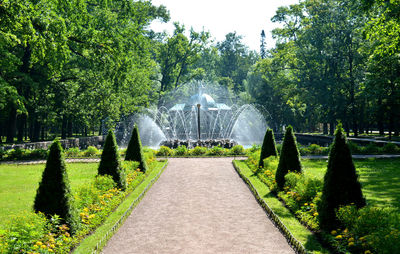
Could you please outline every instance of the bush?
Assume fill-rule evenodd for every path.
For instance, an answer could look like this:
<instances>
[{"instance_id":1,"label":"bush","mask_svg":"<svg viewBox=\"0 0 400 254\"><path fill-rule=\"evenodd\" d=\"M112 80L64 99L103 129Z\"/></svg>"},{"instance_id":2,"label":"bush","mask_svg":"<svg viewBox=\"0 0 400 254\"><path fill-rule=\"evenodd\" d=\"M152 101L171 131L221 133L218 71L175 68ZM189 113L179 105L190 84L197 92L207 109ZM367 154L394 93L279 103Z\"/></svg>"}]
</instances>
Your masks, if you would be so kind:
<instances>
[{"instance_id":1,"label":"bush","mask_svg":"<svg viewBox=\"0 0 400 254\"><path fill-rule=\"evenodd\" d=\"M399 152L400 149L396 144L392 143L388 143L383 147L383 151L386 153L389 153L390 154Z\"/></svg>"},{"instance_id":2,"label":"bush","mask_svg":"<svg viewBox=\"0 0 400 254\"><path fill-rule=\"evenodd\" d=\"M321 203L318 208L321 229L329 230L337 228L340 224L336 217L336 210L342 206L354 204L359 208L365 206L365 200L362 194L361 185L358 180L358 176L352 160L352 156L349 148L347 144L345 135L343 133L342 125L340 124L336 128L335 138L329 155L327 172L324 177L324 183L321 200Z\"/></svg>"},{"instance_id":3,"label":"bush","mask_svg":"<svg viewBox=\"0 0 400 254\"><path fill-rule=\"evenodd\" d=\"M178 146L175 150L175 155L178 156L183 156L187 154L188 150L186 146L184 145L180 145L182 146Z\"/></svg>"},{"instance_id":4,"label":"bush","mask_svg":"<svg viewBox=\"0 0 400 254\"><path fill-rule=\"evenodd\" d=\"M263 161L264 159L269 157L270 156L276 156L278 155L276 147L275 142L274 134L272 129L267 129L266 134L265 134L261 150L261 153L259 161L259 167L263 167L264 166Z\"/></svg>"},{"instance_id":5,"label":"bush","mask_svg":"<svg viewBox=\"0 0 400 254\"><path fill-rule=\"evenodd\" d=\"M220 156L225 154L225 149L220 146L216 146L212 147L212 148L208 150L207 154L210 155Z\"/></svg>"},{"instance_id":6,"label":"bush","mask_svg":"<svg viewBox=\"0 0 400 254\"><path fill-rule=\"evenodd\" d=\"M206 147L196 146L195 148L190 150L189 153L190 154L195 156L199 156L203 155L207 153L207 149Z\"/></svg>"},{"instance_id":7,"label":"bush","mask_svg":"<svg viewBox=\"0 0 400 254\"><path fill-rule=\"evenodd\" d=\"M124 172L121 169L119 156L118 149L113 131L110 129L106 138L103 151L101 155L101 158L98 170L98 175L110 175L120 189L125 190L126 186L126 181Z\"/></svg>"},{"instance_id":8,"label":"bush","mask_svg":"<svg viewBox=\"0 0 400 254\"><path fill-rule=\"evenodd\" d=\"M250 149L249 147L249 152L252 153L253 153L261 149L260 145L255 144L254 143Z\"/></svg>"},{"instance_id":9,"label":"bush","mask_svg":"<svg viewBox=\"0 0 400 254\"><path fill-rule=\"evenodd\" d=\"M96 147L92 146L89 146L83 153L84 156L87 157L91 157L96 155L100 152L99 151Z\"/></svg>"},{"instance_id":10,"label":"bush","mask_svg":"<svg viewBox=\"0 0 400 254\"><path fill-rule=\"evenodd\" d=\"M48 155L48 150L44 149L33 149L35 150L31 150L29 156L30 159L46 159Z\"/></svg>"},{"instance_id":11,"label":"bush","mask_svg":"<svg viewBox=\"0 0 400 254\"><path fill-rule=\"evenodd\" d=\"M237 145L233 146L230 150L230 154L235 155L243 155L245 154L245 150L244 150L243 146L239 145Z\"/></svg>"},{"instance_id":12,"label":"bush","mask_svg":"<svg viewBox=\"0 0 400 254\"><path fill-rule=\"evenodd\" d=\"M144 174L146 172L148 168L147 167L146 160L145 160L142 148L139 131L137 126L135 123L132 133L126 152L125 160L128 161L138 161L139 163L139 167Z\"/></svg>"},{"instance_id":13,"label":"bush","mask_svg":"<svg viewBox=\"0 0 400 254\"><path fill-rule=\"evenodd\" d=\"M166 146L160 146L159 150L157 152L157 156L172 156L173 154L173 150Z\"/></svg>"},{"instance_id":14,"label":"bush","mask_svg":"<svg viewBox=\"0 0 400 254\"><path fill-rule=\"evenodd\" d=\"M61 145L59 141L55 140L51 146L50 151L42 177L34 202L34 208L35 212L42 212L48 217L55 215L59 215L63 222L67 224L73 233L77 230L76 212L73 206L73 197L71 193L68 179Z\"/></svg>"},{"instance_id":15,"label":"bush","mask_svg":"<svg viewBox=\"0 0 400 254\"><path fill-rule=\"evenodd\" d=\"M283 189L285 181L285 176L289 171L301 173L302 172L299 152L296 143L296 139L293 133L293 130L291 126L288 126L283 140L282 149L278 166L275 177L279 191Z\"/></svg>"},{"instance_id":16,"label":"bush","mask_svg":"<svg viewBox=\"0 0 400 254\"><path fill-rule=\"evenodd\" d=\"M341 235L338 245L342 248L353 253L363 253L368 250L372 250L373 253L383 253L387 254L396 253L400 250L400 216L397 210L385 208L370 207L366 207L358 210L356 206L344 206L339 209L337 213L338 218L344 226L345 230L336 230L336 239L337 235ZM351 244L348 242L354 242Z\"/></svg>"},{"instance_id":17,"label":"bush","mask_svg":"<svg viewBox=\"0 0 400 254\"><path fill-rule=\"evenodd\" d=\"M76 157L80 156L81 153L79 148L77 147L73 147L75 148L70 148L67 150L65 152L66 157ZM95 152L93 155L88 155L91 156L92 156L96 154ZM93 153L93 151L90 151L90 153Z\"/></svg>"}]
</instances>

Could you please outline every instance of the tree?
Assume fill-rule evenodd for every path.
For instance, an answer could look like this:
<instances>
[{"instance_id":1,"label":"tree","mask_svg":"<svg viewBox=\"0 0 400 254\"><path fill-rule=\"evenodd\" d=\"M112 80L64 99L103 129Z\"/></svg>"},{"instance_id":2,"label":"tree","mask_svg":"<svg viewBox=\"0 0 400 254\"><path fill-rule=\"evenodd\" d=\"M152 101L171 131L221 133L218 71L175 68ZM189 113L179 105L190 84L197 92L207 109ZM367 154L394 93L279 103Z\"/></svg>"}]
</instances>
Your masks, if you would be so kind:
<instances>
[{"instance_id":1,"label":"tree","mask_svg":"<svg viewBox=\"0 0 400 254\"><path fill-rule=\"evenodd\" d=\"M358 176L352 160L352 156L345 136L341 124L339 124L336 129L335 138L330 151L329 155L327 172L324 177L324 184L322 193L321 202L318 207L319 219L321 228L327 230L335 229L339 226L339 222L336 217L336 212L340 207L353 204L360 208L366 205L365 199L362 194L361 185L358 180Z\"/></svg>"},{"instance_id":2,"label":"tree","mask_svg":"<svg viewBox=\"0 0 400 254\"><path fill-rule=\"evenodd\" d=\"M124 173L121 168L117 144L116 143L115 136L112 130L109 130L108 134L106 138L98 170L98 175L107 175L111 176L118 187L124 190L126 187L126 181Z\"/></svg>"},{"instance_id":3,"label":"tree","mask_svg":"<svg viewBox=\"0 0 400 254\"><path fill-rule=\"evenodd\" d=\"M264 30L262 30L261 35L260 53L260 55L261 59L265 59L266 57L267 52L266 51L265 33Z\"/></svg>"},{"instance_id":4,"label":"tree","mask_svg":"<svg viewBox=\"0 0 400 254\"><path fill-rule=\"evenodd\" d=\"M143 152L138 128L136 124L135 123L132 133L127 149L126 154L125 160L128 161L138 161L139 163L139 167L144 174L148 170L147 165Z\"/></svg>"},{"instance_id":5,"label":"tree","mask_svg":"<svg viewBox=\"0 0 400 254\"><path fill-rule=\"evenodd\" d=\"M276 182L279 189L282 190L284 186L285 182L285 176L289 171L294 172L301 173L302 171L299 152L297 147L296 140L293 132L293 128L291 126L287 126L282 145L282 149L281 152L278 166L275 177Z\"/></svg>"},{"instance_id":6,"label":"tree","mask_svg":"<svg viewBox=\"0 0 400 254\"><path fill-rule=\"evenodd\" d=\"M42 212L48 217L55 215L61 216L62 222L67 224L72 232L75 232L77 228L77 219L76 212L73 206L73 197L71 192L67 174L61 145L59 141L55 140L51 146L46 165L42 175L42 178L37 191L34 203L34 208L35 212Z\"/></svg>"},{"instance_id":7,"label":"tree","mask_svg":"<svg viewBox=\"0 0 400 254\"><path fill-rule=\"evenodd\" d=\"M269 157L270 156L278 156L278 153L275 145L275 141L274 134L272 129L267 129L266 134L265 134L261 150L260 158L259 163L259 167L264 167L264 159Z\"/></svg>"}]
</instances>

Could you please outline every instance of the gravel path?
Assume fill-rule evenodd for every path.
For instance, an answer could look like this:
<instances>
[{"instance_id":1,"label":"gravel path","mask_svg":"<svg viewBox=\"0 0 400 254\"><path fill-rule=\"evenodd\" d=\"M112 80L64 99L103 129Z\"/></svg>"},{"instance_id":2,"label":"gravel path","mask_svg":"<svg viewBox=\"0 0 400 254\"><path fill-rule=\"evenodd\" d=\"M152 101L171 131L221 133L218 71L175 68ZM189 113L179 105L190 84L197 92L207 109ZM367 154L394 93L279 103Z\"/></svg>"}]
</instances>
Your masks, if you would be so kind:
<instances>
[{"instance_id":1,"label":"gravel path","mask_svg":"<svg viewBox=\"0 0 400 254\"><path fill-rule=\"evenodd\" d=\"M284 237L268 218L247 187L239 177L232 166L232 158L171 158L167 168L119 230L109 241L102 253L245 253L294 253Z\"/></svg>"}]
</instances>

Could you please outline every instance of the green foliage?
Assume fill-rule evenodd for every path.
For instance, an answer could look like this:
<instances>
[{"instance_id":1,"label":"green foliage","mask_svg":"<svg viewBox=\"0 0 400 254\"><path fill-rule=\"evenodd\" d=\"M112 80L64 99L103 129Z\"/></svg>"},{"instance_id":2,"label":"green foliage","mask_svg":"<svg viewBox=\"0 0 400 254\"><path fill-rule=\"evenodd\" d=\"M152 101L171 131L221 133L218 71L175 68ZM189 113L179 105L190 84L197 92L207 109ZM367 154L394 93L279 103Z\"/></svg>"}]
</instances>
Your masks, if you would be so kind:
<instances>
[{"instance_id":1,"label":"green foliage","mask_svg":"<svg viewBox=\"0 0 400 254\"><path fill-rule=\"evenodd\" d=\"M210 149L209 148L207 154L209 155L216 156L220 156L225 154L226 153L225 149L220 146L215 146Z\"/></svg>"},{"instance_id":2,"label":"green foliage","mask_svg":"<svg viewBox=\"0 0 400 254\"><path fill-rule=\"evenodd\" d=\"M285 176L289 171L301 173L302 172L299 152L297 148L296 139L293 133L293 128L289 125L286 130L282 145L282 150L280 155L279 164L276 173L275 179L278 187L281 191L283 189L285 182Z\"/></svg>"},{"instance_id":3,"label":"green foliage","mask_svg":"<svg viewBox=\"0 0 400 254\"><path fill-rule=\"evenodd\" d=\"M244 150L243 146L240 145L236 145L232 147L229 152L232 155L243 155L245 154L245 150Z\"/></svg>"},{"instance_id":4,"label":"green foliage","mask_svg":"<svg viewBox=\"0 0 400 254\"><path fill-rule=\"evenodd\" d=\"M336 239L338 234L342 236L337 244L342 248L353 253L362 253L369 250L373 253L397 253L400 248L400 216L397 210L386 208L366 207L358 210L356 206L344 206L339 209L337 213L338 218L344 226L345 230L338 230L335 237ZM353 244L348 243L353 242Z\"/></svg>"},{"instance_id":5,"label":"green foliage","mask_svg":"<svg viewBox=\"0 0 400 254\"><path fill-rule=\"evenodd\" d=\"M138 161L139 163L139 168L145 173L147 169L147 166L146 161L144 157L139 131L137 126L135 123L135 125L132 132L131 138L128 145L125 158L126 161Z\"/></svg>"},{"instance_id":6,"label":"green foliage","mask_svg":"<svg viewBox=\"0 0 400 254\"><path fill-rule=\"evenodd\" d=\"M76 212L73 206L73 197L71 194L69 183L66 171L62 148L60 143L57 139L51 146L45 169L43 172L41 181L38 188L34 203L34 208L35 212L42 212L48 217L58 215L69 227L72 233L76 232L77 228L76 216Z\"/></svg>"},{"instance_id":7,"label":"green foliage","mask_svg":"<svg viewBox=\"0 0 400 254\"><path fill-rule=\"evenodd\" d=\"M118 149L113 131L110 129L106 138L98 170L98 175L107 175L112 176L113 180L117 183L118 188L125 190L126 186L126 181L124 173L121 169L120 162L119 154L117 149Z\"/></svg>"},{"instance_id":8,"label":"green foliage","mask_svg":"<svg viewBox=\"0 0 400 254\"><path fill-rule=\"evenodd\" d=\"M185 145L181 145L179 146L175 149L174 155L175 154L177 156L183 156L187 154L188 152L188 150L186 146Z\"/></svg>"},{"instance_id":9,"label":"green foliage","mask_svg":"<svg viewBox=\"0 0 400 254\"><path fill-rule=\"evenodd\" d=\"M400 147L393 143L388 143L383 147L383 151L386 153L392 154L400 152Z\"/></svg>"},{"instance_id":10,"label":"green foliage","mask_svg":"<svg viewBox=\"0 0 400 254\"><path fill-rule=\"evenodd\" d=\"M274 134L272 129L267 129L266 134L265 134L261 150L261 153L259 163L259 167L263 167L263 160L268 157L271 156L278 156L277 150L275 145L275 141Z\"/></svg>"},{"instance_id":11,"label":"green foliage","mask_svg":"<svg viewBox=\"0 0 400 254\"><path fill-rule=\"evenodd\" d=\"M166 146L160 146L159 150L157 152L157 156L169 156L173 155L173 150L170 148Z\"/></svg>"},{"instance_id":12,"label":"green foliage","mask_svg":"<svg viewBox=\"0 0 400 254\"><path fill-rule=\"evenodd\" d=\"M340 224L336 217L336 211L342 206L354 204L359 208L365 206L365 200L362 193L361 186L358 180L358 176L352 160L351 153L346 141L341 124L339 124L336 130L335 137L329 156L327 172L324 177L324 185L322 194L321 203L318 208L321 229L330 230L337 228Z\"/></svg>"},{"instance_id":13,"label":"green foliage","mask_svg":"<svg viewBox=\"0 0 400 254\"><path fill-rule=\"evenodd\" d=\"M77 147L72 147L74 148L69 148L69 149L65 151L65 156L68 157L78 157L81 153L80 149Z\"/></svg>"},{"instance_id":14,"label":"green foliage","mask_svg":"<svg viewBox=\"0 0 400 254\"><path fill-rule=\"evenodd\" d=\"M191 155L198 156L205 155L207 153L207 149L206 147L196 146L196 147L190 150L189 153Z\"/></svg>"},{"instance_id":15,"label":"green foliage","mask_svg":"<svg viewBox=\"0 0 400 254\"><path fill-rule=\"evenodd\" d=\"M83 151L83 155L86 157L91 157L97 155L99 152L97 148L93 146L89 146L86 150Z\"/></svg>"}]
</instances>

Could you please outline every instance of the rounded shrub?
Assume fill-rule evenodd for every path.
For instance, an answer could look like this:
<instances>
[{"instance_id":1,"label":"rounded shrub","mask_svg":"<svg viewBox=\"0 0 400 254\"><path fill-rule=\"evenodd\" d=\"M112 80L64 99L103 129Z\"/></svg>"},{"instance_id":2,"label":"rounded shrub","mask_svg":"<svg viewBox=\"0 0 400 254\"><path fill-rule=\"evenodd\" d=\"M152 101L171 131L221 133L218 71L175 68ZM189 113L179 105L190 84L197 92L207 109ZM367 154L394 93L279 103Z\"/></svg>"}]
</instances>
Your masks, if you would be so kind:
<instances>
[{"instance_id":1,"label":"rounded shrub","mask_svg":"<svg viewBox=\"0 0 400 254\"><path fill-rule=\"evenodd\" d=\"M211 155L216 156L220 156L225 154L225 149L220 146L216 146L212 147L212 148L208 150L208 154Z\"/></svg>"},{"instance_id":2,"label":"rounded shrub","mask_svg":"<svg viewBox=\"0 0 400 254\"><path fill-rule=\"evenodd\" d=\"M280 157L278 166L275 177L277 184L278 189L281 190L283 189L285 182L285 176L289 171L294 172L301 173L302 171L300 160L300 157L296 142L296 139L293 133L293 128L289 125L286 130L282 145L282 149Z\"/></svg>"},{"instance_id":3,"label":"rounded shrub","mask_svg":"<svg viewBox=\"0 0 400 254\"><path fill-rule=\"evenodd\" d=\"M230 154L235 155L244 155L245 153L245 151L242 145L237 145L233 146L230 150Z\"/></svg>"},{"instance_id":4,"label":"rounded shrub","mask_svg":"<svg viewBox=\"0 0 400 254\"><path fill-rule=\"evenodd\" d=\"M393 153L397 153L400 149L399 148L396 144L392 143L387 143L383 148L383 152L391 154Z\"/></svg>"},{"instance_id":5,"label":"rounded shrub","mask_svg":"<svg viewBox=\"0 0 400 254\"><path fill-rule=\"evenodd\" d=\"M351 153L341 124L338 124L336 131L335 136L330 153L329 152L328 167L324 179L324 183L322 191L321 203L318 207L320 225L321 229L328 230L336 229L340 224L336 216L336 211L342 206L353 204L359 208L365 206L366 203L362 193L361 186L358 180L358 176L353 162Z\"/></svg>"},{"instance_id":6,"label":"rounded shrub","mask_svg":"<svg viewBox=\"0 0 400 254\"><path fill-rule=\"evenodd\" d=\"M188 150L186 146L185 145L182 145L178 146L175 150L175 152L174 152L176 156L183 156L187 154Z\"/></svg>"},{"instance_id":7,"label":"rounded shrub","mask_svg":"<svg viewBox=\"0 0 400 254\"><path fill-rule=\"evenodd\" d=\"M173 154L173 150L170 148L166 146L160 146L159 150L157 152L157 156L172 156Z\"/></svg>"},{"instance_id":8,"label":"rounded shrub","mask_svg":"<svg viewBox=\"0 0 400 254\"><path fill-rule=\"evenodd\" d=\"M43 172L41 181L39 184L34 202L34 208L35 212L41 212L49 218L54 215L58 215L61 219L63 223L67 224L73 234L77 229L77 217L76 212L73 206L73 196L72 196L66 170L62 147L59 141L55 140L51 146L45 168Z\"/></svg>"},{"instance_id":9,"label":"rounded shrub","mask_svg":"<svg viewBox=\"0 0 400 254\"><path fill-rule=\"evenodd\" d=\"M87 157L91 157L96 155L100 152L99 151L96 147L92 146L89 146L83 153L84 156Z\"/></svg>"},{"instance_id":10,"label":"rounded shrub","mask_svg":"<svg viewBox=\"0 0 400 254\"><path fill-rule=\"evenodd\" d=\"M126 152L125 159L127 161L138 161L139 163L139 167L142 172L146 172L148 168L147 169L147 164L144 156L139 132L137 125L135 123L132 133Z\"/></svg>"},{"instance_id":11,"label":"rounded shrub","mask_svg":"<svg viewBox=\"0 0 400 254\"><path fill-rule=\"evenodd\" d=\"M74 148L69 148L69 149L65 151L65 155L68 157L78 157L80 154L80 149L77 147L72 147Z\"/></svg>"},{"instance_id":12,"label":"rounded shrub","mask_svg":"<svg viewBox=\"0 0 400 254\"><path fill-rule=\"evenodd\" d=\"M103 151L101 155L101 158L98 170L98 175L107 175L111 176L119 188L125 190L126 186L126 181L124 173L121 169L119 156L118 149L113 131L110 129L106 138Z\"/></svg>"},{"instance_id":13,"label":"rounded shrub","mask_svg":"<svg viewBox=\"0 0 400 254\"><path fill-rule=\"evenodd\" d=\"M270 157L268 156L277 156L278 154L276 147L275 142L274 134L272 129L267 129L266 134L265 134L262 146L261 151L259 162L259 167L264 167L263 159Z\"/></svg>"},{"instance_id":14,"label":"rounded shrub","mask_svg":"<svg viewBox=\"0 0 400 254\"><path fill-rule=\"evenodd\" d=\"M207 149L206 147L196 146L196 147L190 150L190 154L195 156L199 156L203 155L207 153Z\"/></svg>"}]
</instances>

